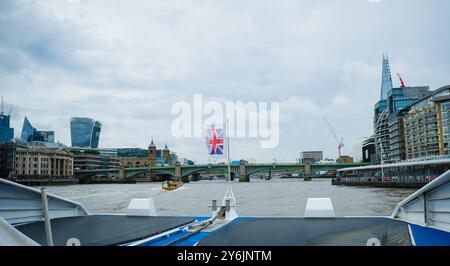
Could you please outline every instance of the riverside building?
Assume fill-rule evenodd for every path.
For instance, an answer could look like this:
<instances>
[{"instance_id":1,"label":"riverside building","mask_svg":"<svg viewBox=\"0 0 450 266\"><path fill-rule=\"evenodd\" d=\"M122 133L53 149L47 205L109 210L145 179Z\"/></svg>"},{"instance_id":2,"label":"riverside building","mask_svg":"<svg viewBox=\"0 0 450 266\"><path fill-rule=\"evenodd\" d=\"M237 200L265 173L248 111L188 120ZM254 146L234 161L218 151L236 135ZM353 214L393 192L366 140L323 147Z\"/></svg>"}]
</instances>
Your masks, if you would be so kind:
<instances>
[{"instance_id":1,"label":"riverside building","mask_svg":"<svg viewBox=\"0 0 450 266\"><path fill-rule=\"evenodd\" d=\"M439 156L445 156L450 155L450 86L446 86L437 90L432 94L417 101L411 105L409 113L404 116L405 133L406 159L412 159Z\"/></svg>"},{"instance_id":2,"label":"riverside building","mask_svg":"<svg viewBox=\"0 0 450 266\"><path fill-rule=\"evenodd\" d=\"M315 163L319 162L323 160L323 151L302 151L300 154L300 163Z\"/></svg>"},{"instance_id":3,"label":"riverside building","mask_svg":"<svg viewBox=\"0 0 450 266\"><path fill-rule=\"evenodd\" d=\"M171 165L175 163L177 159L176 154L170 151L167 145L167 143L163 149L158 149L152 138L152 140L147 150L145 151L141 149L119 149L119 155L121 163L124 167L148 167L146 166L154 167L158 165Z\"/></svg>"},{"instance_id":4,"label":"riverside building","mask_svg":"<svg viewBox=\"0 0 450 266\"><path fill-rule=\"evenodd\" d=\"M393 88L388 56L383 54L382 80L380 100L374 106L374 138L378 164L398 162L406 159L406 151L404 135L405 127L403 121L403 116L409 112L411 104L422 98L431 94L428 86L410 87L403 87Z\"/></svg>"},{"instance_id":5,"label":"riverside building","mask_svg":"<svg viewBox=\"0 0 450 266\"><path fill-rule=\"evenodd\" d=\"M64 148L50 149L44 146L15 145L15 166L12 177L18 178L39 177L73 177L73 156L69 151Z\"/></svg>"}]
</instances>

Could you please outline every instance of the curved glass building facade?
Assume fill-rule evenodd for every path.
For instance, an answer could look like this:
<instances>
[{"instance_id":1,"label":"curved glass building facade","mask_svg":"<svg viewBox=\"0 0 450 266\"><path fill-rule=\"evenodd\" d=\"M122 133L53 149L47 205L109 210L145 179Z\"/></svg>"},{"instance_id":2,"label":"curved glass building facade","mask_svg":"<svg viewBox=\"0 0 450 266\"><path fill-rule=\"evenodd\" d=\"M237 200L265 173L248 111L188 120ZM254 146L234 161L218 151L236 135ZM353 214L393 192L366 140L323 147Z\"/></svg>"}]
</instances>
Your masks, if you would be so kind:
<instances>
[{"instance_id":1,"label":"curved glass building facade","mask_svg":"<svg viewBox=\"0 0 450 266\"><path fill-rule=\"evenodd\" d=\"M54 131L39 131L35 128L34 128L30 122L27 117L25 117L21 134L21 139L26 142L31 142L36 141L41 142L54 143L55 141L55 135Z\"/></svg>"},{"instance_id":2,"label":"curved glass building facade","mask_svg":"<svg viewBox=\"0 0 450 266\"><path fill-rule=\"evenodd\" d=\"M90 118L76 117L72 117L70 121L71 137L71 142L73 147L81 147L98 148L99 141L101 129L102 126L100 122Z\"/></svg>"},{"instance_id":3,"label":"curved glass building facade","mask_svg":"<svg viewBox=\"0 0 450 266\"><path fill-rule=\"evenodd\" d=\"M37 131L36 128L33 127L27 117L26 118L25 116L24 121L21 134L21 139L27 142L30 141L31 141L33 135L35 135Z\"/></svg>"}]
</instances>

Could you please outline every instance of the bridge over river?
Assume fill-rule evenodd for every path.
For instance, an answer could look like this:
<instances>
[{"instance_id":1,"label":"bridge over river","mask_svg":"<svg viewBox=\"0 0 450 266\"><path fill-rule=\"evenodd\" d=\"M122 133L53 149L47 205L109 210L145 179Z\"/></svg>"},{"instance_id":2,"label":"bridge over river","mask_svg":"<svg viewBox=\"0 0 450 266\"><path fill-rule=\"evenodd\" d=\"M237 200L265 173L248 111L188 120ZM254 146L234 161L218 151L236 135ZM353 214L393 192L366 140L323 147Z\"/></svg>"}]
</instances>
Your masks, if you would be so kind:
<instances>
[{"instance_id":1,"label":"bridge over river","mask_svg":"<svg viewBox=\"0 0 450 266\"><path fill-rule=\"evenodd\" d=\"M227 165L208 164L202 165L185 165L178 164L171 166L141 167L134 167L126 168L124 167L108 169L75 170L75 177L80 178L88 178L99 175L113 175L119 178L135 178L141 175L147 174L168 176L187 182L189 181L189 177L201 174L222 174L227 175L228 170ZM282 171L295 173L308 180L322 171L338 170L344 168L368 165L363 163L356 163L346 164L342 163L324 164L279 163L265 164L250 164L243 160L238 164L231 164L231 174L232 178L238 177L240 182L250 182L250 175L257 173L270 173L273 171Z\"/></svg>"}]
</instances>

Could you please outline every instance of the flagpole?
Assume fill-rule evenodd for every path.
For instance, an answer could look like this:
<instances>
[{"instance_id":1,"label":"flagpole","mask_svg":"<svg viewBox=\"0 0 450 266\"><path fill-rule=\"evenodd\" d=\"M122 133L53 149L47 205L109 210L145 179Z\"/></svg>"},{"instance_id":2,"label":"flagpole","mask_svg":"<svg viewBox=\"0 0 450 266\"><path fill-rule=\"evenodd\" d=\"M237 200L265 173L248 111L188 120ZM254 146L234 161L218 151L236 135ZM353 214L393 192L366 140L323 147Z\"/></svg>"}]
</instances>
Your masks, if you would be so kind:
<instances>
[{"instance_id":1,"label":"flagpole","mask_svg":"<svg viewBox=\"0 0 450 266\"><path fill-rule=\"evenodd\" d=\"M226 119L227 141L227 153L228 169L228 179L230 180L228 180L231 184L231 174L230 157L230 149L229 132L228 123L228 119Z\"/></svg>"}]
</instances>

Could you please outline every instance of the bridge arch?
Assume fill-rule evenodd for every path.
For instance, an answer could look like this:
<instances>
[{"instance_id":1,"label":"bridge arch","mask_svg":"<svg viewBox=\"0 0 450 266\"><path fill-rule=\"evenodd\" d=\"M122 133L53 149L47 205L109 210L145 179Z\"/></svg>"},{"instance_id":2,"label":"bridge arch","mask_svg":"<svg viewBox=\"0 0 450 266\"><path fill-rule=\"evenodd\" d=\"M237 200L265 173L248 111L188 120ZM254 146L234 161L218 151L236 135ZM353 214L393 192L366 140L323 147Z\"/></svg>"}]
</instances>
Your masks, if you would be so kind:
<instances>
[{"instance_id":1,"label":"bridge arch","mask_svg":"<svg viewBox=\"0 0 450 266\"><path fill-rule=\"evenodd\" d=\"M150 172L154 173L159 174L157 173L162 174L166 174L171 176L175 176L175 173L165 170L154 169L150 169L149 173Z\"/></svg>"},{"instance_id":2,"label":"bridge arch","mask_svg":"<svg viewBox=\"0 0 450 266\"><path fill-rule=\"evenodd\" d=\"M116 174L117 176L118 172L119 171L104 171L100 172L90 172L78 174L76 174L73 176L80 179L85 178L89 178L98 175L107 175L112 174L110 175Z\"/></svg>"},{"instance_id":3,"label":"bridge arch","mask_svg":"<svg viewBox=\"0 0 450 266\"><path fill-rule=\"evenodd\" d=\"M223 171L224 174L227 174L227 169L217 169L204 167L202 168L194 169L184 173L182 173L182 177L186 177L190 175L204 171L213 170L218 170ZM236 175L239 176L239 172L235 171L236 170L231 170L232 173L236 176Z\"/></svg>"},{"instance_id":4,"label":"bridge arch","mask_svg":"<svg viewBox=\"0 0 450 266\"><path fill-rule=\"evenodd\" d=\"M149 169L145 169L147 170L142 170L136 171L126 175L126 178L131 178L136 176L140 174L147 173L164 174L169 175L173 177L174 177L174 173L173 173L169 171L161 170Z\"/></svg>"},{"instance_id":5,"label":"bridge arch","mask_svg":"<svg viewBox=\"0 0 450 266\"><path fill-rule=\"evenodd\" d=\"M129 174L125 174L125 178L131 178L136 176L140 174L147 173L150 171L146 170L142 170L140 171L136 171Z\"/></svg>"},{"instance_id":6,"label":"bridge arch","mask_svg":"<svg viewBox=\"0 0 450 266\"><path fill-rule=\"evenodd\" d=\"M255 169L251 171L247 172L248 177L249 176L256 173L260 172L271 171L281 171L294 172L302 175L306 174L304 172L304 170L290 168L284 167L275 167L271 166L273 167L267 167Z\"/></svg>"}]
</instances>

